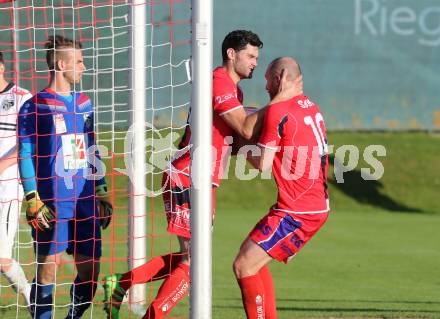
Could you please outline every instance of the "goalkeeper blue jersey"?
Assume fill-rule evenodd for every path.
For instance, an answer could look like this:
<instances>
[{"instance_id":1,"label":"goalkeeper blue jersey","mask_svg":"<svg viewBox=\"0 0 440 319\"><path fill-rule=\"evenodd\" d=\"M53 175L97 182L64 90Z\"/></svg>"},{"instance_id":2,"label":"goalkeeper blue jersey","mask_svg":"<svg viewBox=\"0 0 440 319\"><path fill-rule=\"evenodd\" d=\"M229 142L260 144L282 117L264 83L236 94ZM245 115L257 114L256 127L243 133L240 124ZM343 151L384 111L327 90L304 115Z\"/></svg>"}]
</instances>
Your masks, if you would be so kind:
<instances>
[{"instance_id":1,"label":"goalkeeper blue jersey","mask_svg":"<svg viewBox=\"0 0 440 319\"><path fill-rule=\"evenodd\" d=\"M74 211L78 200L95 200L95 180L98 184L103 183L102 164L95 144L93 112L91 100L85 94L74 92L69 97L62 96L51 90L46 88L25 103L20 110L18 122L19 148L31 145L32 150L30 154L35 171L36 187L41 199L48 205L54 208L59 218L70 218L76 215ZM25 161L25 157L18 160ZM89 214L94 215L93 211Z\"/></svg>"}]
</instances>

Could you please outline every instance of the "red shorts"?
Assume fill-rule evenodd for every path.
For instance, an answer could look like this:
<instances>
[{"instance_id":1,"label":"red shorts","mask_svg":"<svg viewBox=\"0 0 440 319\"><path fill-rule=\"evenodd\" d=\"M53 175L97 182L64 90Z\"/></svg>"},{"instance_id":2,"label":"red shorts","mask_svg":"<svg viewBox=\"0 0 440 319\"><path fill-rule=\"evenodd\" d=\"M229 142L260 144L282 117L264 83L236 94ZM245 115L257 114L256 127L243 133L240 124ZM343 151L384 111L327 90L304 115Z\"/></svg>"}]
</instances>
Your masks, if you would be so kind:
<instances>
[{"instance_id":1,"label":"red shorts","mask_svg":"<svg viewBox=\"0 0 440 319\"><path fill-rule=\"evenodd\" d=\"M272 207L267 215L261 219L248 236L267 252L273 258L279 261L286 263L308 242L327 220L328 213L310 214L297 214L284 212L276 210Z\"/></svg>"},{"instance_id":2,"label":"red shorts","mask_svg":"<svg viewBox=\"0 0 440 319\"><path fill-rule=\"evenodd\" d=\"M162 185L164 191L163 196L164 206L168 224L167 228L168 232L187 238L191 238L190 225L190 212L191 208L190 203L190 180L189 176L182 174L173 174L173 178L169 178L169 174L165 173L163 175ZM215 206L215 186L212 189L212 220L214 220Z\"/></svg>"}]
</instances>

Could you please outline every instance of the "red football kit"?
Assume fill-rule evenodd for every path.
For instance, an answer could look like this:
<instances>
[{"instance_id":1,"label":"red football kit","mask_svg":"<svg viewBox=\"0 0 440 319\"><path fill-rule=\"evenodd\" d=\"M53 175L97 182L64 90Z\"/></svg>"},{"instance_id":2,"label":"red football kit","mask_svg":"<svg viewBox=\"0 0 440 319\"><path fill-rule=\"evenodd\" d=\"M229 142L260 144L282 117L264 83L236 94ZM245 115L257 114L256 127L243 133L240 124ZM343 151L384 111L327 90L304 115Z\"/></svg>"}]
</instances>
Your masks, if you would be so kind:
<instances>
[{"instance_id":1,"label":"red football kit","mask_svg":"<svg viewBox=\"0 0 440 319\"><path fill-rule=\"evenodd\" d=\"M243 95L242 91L233 81L227 73L222 67L217 67L213 73L213 96L212 100L213 114L212 148L213 154L213 192L212 199L213 217L214 219L215 197L215 188L220 186L221 179L225 168L229 158L229 147L232 142L231 138L234 132L222 118L223 115L236 109L242 107ZM187 125L184 135L179 145L178 157L172 161L169 171L165 172L163 178L164 192L163 196L168 223L168 231L183 237L190 238L190 209L189 196L190 180L189 176L190 172L190 159L191 137L190 125ZM190 113L188 122L190 123L191 119Z\"/></svg>"},{"instance_id":2,"label":"red football kit","mask_svg":"<svg viewBox=\"0 0 440 319\"><path fill-rule=\"evenodd\" d=\"M327 140L323 116L315 103L310 100L307 96L299 95L287 101L271 105L266 111L262 133L259 142L259 146L276 151L273 163L272 171L278 188L278 197L277 202L251 232L250 237L264 249L269 255L278 260L286 262L299 251L308 240L317 232L327 219L329 208L329 203L327 189L328 155Z\"/></svg>"},{"instance_id":3,"label":"red football kit","mask_svg":"<svg viewBox=\"0 0 440 319\"><path fill-rule=\"evenodd\" d=\"M166 255L155 257L145 264L122 275L120 281L121 288L126 291L133 285L166 278L160 288L156 297L149 307L145 316L149 318L160 318L169 313L180 300L188 293L190 284L189 266L181 260L181 254L170 253ZM180 149L168 169L163 175L162 184L164 188L163 198L168 224L168 232L187 238L191 238L190 225L190 147L191 134L189 124L180 143ZM212 133L213 157L212 217L214 218L215 198L215 189L220 185L220 181L223 174L223 165L227 164L230 152L229 144L233 143L229 137L233 135L233 131L222 119L223 115L238 108L242 107L242 92L228 75L223 68L217 68L213 74L213 97L212 101L213 113L213 129Z\"/></svg>"}]
</instances>

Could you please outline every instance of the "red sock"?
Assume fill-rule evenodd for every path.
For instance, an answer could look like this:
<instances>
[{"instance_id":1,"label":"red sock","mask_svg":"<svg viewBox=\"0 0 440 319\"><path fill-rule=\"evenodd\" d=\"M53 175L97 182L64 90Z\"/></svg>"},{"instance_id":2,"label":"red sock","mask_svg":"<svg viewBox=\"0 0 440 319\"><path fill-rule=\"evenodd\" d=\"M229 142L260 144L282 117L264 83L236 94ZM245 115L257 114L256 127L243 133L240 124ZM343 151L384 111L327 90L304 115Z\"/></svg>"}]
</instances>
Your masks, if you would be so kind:
<instances>
[{"instance_id":1,"label":"red sock","mask_svg":"<svg viewBox=\"0 0 440 319\"><path fill-rule=\"evenodd\" d=\"M242 293L242 297L243 303L248 319L265 319L265 291L264 286L259 274L256 275L245 277L237 280L240 287Z\"/></svg>"},{"instance_id":2,"label":"red sock","mask_svg":"<svg viewBox=\"0 0 440 319\"><path fill-rule=\"evenodd\" d=\"M120 280L120 285L124 290L128 290L132 285L144 283L161 279L166 276L170 274L175 268L181 260L181 254L175 253L177 254L171 254L160 256L155 257L148 262L130 271L123 274Z\"/></svg>"},{"instance_id":3,"label":"red sock","mask_svg":"<svg viewBox=\"0 0 440 319\"><path fill-rule=\"evenodd\" d=\"M277 319L276 303L274 287L272 276L270 271L267 266L263 266L258 273L262 281L264 286L265 296L265 319Z\"/></svg>"},{"instance_id":4,"label":"red sock","mask_svg":"<svg viewBox=\"0 0 440 319\"><path fill-rule=\"evenodd\" d=\"M188 294L190 281L189 272L189 266L185 264L180 263L166 280L162 284L154 301L150 305L143 319L160 319L167 314Z\"/></svg>"}]
</instances>

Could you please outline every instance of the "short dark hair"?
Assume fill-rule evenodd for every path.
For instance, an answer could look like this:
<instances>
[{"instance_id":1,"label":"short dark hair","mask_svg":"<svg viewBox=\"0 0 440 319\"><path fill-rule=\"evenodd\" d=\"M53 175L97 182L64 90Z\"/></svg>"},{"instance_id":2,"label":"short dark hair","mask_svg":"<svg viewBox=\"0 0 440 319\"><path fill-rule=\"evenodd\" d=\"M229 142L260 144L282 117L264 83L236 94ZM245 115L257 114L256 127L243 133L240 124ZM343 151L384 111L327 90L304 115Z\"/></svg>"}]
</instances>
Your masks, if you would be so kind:
<instances>
[{"instance_id":1,"label":"short dark hair","mask_svg":"<svg viewBox=\"0 0 440 319\"><path fill-rule=\"evenodd\" d=\"M55 54L57 50L62 49L69 48L82 49L82 45L81 42L69 39L59 35L54 36L50 36L45 44L47 65L51 71L55 70Z\"/></svg>"},{"instance_id":2,"label":"short dark hair","mask_svg":"<svg viewBox=\"0 0 440 319\"><path fill-rule=\"evenodd\" d=\"M4 61L3 54L0 50L0 63L4 65L5 64Z\"/></svg>"},{"instance_id":3,"label":"short dark hair","mask_svg":"<svg viewBox=\"0 0 440 319\"><path fill-rule=\"evenodd\" d=\"M263 47L263 43L258 36L258 35L250 31L244 30L235 30L226 35L223 41L222 46L222 54L223 62L226 62L228 59L227 54L227 49L232 48L236 51L242 50L249 44L256 47L261 48Z\"/></svg>"}]
</instances>

